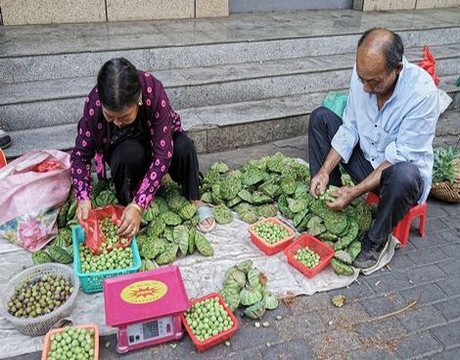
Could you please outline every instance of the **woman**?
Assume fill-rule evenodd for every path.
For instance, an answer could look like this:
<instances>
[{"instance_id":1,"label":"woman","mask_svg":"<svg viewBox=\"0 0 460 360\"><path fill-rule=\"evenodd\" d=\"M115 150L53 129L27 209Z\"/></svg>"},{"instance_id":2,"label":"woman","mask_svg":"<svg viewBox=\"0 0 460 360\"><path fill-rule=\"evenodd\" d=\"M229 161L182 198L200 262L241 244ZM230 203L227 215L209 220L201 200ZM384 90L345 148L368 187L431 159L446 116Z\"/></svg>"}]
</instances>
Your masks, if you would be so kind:
<instances>
[{"instance_id":1,"label":"woman","mask_svg":"<svg viewBox=\"0 0 460 360\"><path fill-rule=\"evenodd\" d=\"M171 107L167 96L161 82L148 73L138 70L125 58L115 58L105 63L100 70L97 79L97 84L87 97L83 115L78 125L78 132L74 149L71 156L71 172L78 202L77 213L79 220L86 220L91 209L91 160L95 158L98 177L105 178L105 162L109 165L120 204L126 205L119 228L119 236L131 236L136 234L140 227L142 210L148 207L161 184L163 176L167 173L181 185L182 194L197 206L200 218L199 229L205 232L211 231L216 224L211 211L200 199L198 176L198 161L195 146L182 129L180 117Z\"/></svg>"}]
</instances>

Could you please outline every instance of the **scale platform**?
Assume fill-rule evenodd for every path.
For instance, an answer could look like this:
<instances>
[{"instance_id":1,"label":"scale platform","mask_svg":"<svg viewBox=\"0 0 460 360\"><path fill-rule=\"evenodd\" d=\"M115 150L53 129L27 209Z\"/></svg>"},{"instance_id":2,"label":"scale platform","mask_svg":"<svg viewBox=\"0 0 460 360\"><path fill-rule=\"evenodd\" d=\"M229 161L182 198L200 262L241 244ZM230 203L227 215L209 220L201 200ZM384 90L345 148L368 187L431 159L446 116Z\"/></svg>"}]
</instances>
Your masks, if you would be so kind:
<instances>
[{"instance_id":1,"label":"scale platform","mask_svg":"<svg viewBox=\"0 0 460 360\"><path fill-rule=\"evenodd\" d=\"M107 325L118 328L117 339L117 351L121 353L182 338L184 333L179 316L190 307L190 301L186 293L178 266L169 266L153 270L105 279L103 285L106 321Z\"/></svg>"}]
</instances>

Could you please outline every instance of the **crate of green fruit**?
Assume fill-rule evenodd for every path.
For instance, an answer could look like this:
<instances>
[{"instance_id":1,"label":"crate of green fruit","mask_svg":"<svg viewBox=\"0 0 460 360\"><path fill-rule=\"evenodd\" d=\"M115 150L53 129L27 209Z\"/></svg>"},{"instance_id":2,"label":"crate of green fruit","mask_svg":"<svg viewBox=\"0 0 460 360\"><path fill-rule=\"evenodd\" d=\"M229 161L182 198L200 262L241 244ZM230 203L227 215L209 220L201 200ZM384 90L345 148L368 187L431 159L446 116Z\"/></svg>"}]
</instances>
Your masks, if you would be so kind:
<instances>
[{"instance_id":1,"label":"crate of green fruit","mask_svg":"<svg viewBox=\"0 0 460 360\"><path fill-rule=\"evenodd\" d=\"M135 236L132 237L130 245L125 248L121 248L115 247L109 251L105 251L99 255L93 255L84 244L85 236L84 229L80 226L74 226L72 229L74 261L73 265L75 274L80 278L82 290L87 293L101 292L103 289L103 279L116 276L133 273L137 272L141 266L141 261Z\"/></svg>"},{"instance_id":2,"label":"crate of green fruit","mask_svg":"<svg viewBox=\"0 0 460 360\"><path fill-rule=\"evenodd\" d=\"M276 217L271 217L259 221L248 228L252 242L266 254L271 255L278 253L288 246L295 237L295 233L293 229Z\"/></svg>"},{"instance_id":3,"label":"crate of green fruit","mask_svg":"<svg viewBox=\"0 0 460 360\"><path fill-rule=\"evenodd\" d=\"M289 264L290 264L303 274L309 278L313 277L329 265L334 254L334 249L328 245L308 234L302 234L289 246L283 250L287 258Z\"/></svg>"},{"instance_id":4,"label":"crate of green fruit","mask_svg":"<svg viewBox=\"0 0 460 360\"><path fill-rule=\"evenodd\" d=\"M238 321L220 294L216 293L212 293L203 297L197 298L191 302L191 308L187 311L181 314L181 320L187 332L191 338L198 351L202 352L212 347L229 339L235 333L238 328Z\"/></svg>"},{"instance_id":5,"label":"crate of green fruit","mask_svg":"<svg viewBox=\"0 0 460 360\"><path fill-rule=\"evenodd\" d=\"M45 337L41 360L79 359L98 360L99 358L99 331L97 325L93 324L84 324L86 325L71 326L49 330Z\"/></svg>"},{"instance_id":6,"label":"crate of green fruit","mask_svg":"<svg viewBox=\"0 0 460 360\"><path fill-rule=\"evenodd\" d=\"M0 314L7 320L13 324L20 333L30 336L38 336L45 335L57 321L70 315L78 293L80 282L78 278L73 272L71 267L65 265L52 263L45 263L47 264L36 265L29 268L12 277L7 284L1 291L0 306Z\"/></svg>"}]
</instances>

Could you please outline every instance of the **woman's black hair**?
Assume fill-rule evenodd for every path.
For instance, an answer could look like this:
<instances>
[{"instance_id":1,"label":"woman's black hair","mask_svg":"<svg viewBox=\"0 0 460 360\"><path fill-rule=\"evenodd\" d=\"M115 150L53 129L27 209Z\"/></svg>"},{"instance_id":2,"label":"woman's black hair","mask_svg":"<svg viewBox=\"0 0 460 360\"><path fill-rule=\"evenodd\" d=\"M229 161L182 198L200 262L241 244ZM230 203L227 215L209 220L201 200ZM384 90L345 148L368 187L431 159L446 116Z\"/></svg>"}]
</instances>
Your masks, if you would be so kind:
<instances>
[{"instance_id":1,"label":"woman's black hair","mask_svg":"<svg viewBox=\"0 0 460 360\"><path fill-rule=\"evenodd\" d=\"M124 58L114 58L105 63L100 70L97 79L97 86L99 97L103 106L112 111L122 111L127 105L131 105L138 102L141 91L141 85L137 75L137 71L134 65Z\"/></svg>"},{"instance_id":2,"label":"woman's black hair","mask_svg":"<svg viewBox=\"0 0 460 360\"><path fill-rule=\"evenodd\" d=\"M361 37L358 42L358 49L368 36L368 35L377 30L382 30L388 32L391 36L391 40L386 43L382 50L384 54L386 61L386 66L388 71L390 72L396 68L398 64L402 63L402 59L404 52L404 46L402 40L400 36L394 32L390 30L382 28L373 28L366 31Z\"/></svg>"}]
</instances>

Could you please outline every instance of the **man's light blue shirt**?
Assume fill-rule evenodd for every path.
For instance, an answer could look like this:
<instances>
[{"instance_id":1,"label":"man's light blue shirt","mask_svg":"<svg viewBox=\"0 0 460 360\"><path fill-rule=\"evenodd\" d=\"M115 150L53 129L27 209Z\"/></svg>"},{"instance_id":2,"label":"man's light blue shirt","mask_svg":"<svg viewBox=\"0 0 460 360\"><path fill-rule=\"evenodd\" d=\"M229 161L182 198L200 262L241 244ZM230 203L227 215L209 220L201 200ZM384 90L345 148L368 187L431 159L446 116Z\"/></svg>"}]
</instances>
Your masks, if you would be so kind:
<instances>
[{"instance_id":1,"label":"man's light blue shirt","mask_svg":"<svg viewBox=\"0 0 460 360\"><path fill-rule=\"evenodd\" d=\"M343 116L343 122L332 141L332 147L340 154L343 162L348 163L355 146L358 142L366 158L372 165L375 170L385 159L392 164L402 161L409 161L418 167L423 181L424 190L419 200L420 204L427 199L431 186L433 162L433 151L432 144L440 112L438 91L430 75L424 70L418 66L410 63L403 56L403 68L399 75L393 94L379 111L376 95L364 92L363 85L357 76L356 65L352 73L348 101Z\"/></svg>"}]
</instances>

